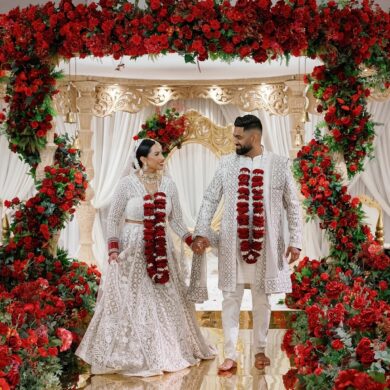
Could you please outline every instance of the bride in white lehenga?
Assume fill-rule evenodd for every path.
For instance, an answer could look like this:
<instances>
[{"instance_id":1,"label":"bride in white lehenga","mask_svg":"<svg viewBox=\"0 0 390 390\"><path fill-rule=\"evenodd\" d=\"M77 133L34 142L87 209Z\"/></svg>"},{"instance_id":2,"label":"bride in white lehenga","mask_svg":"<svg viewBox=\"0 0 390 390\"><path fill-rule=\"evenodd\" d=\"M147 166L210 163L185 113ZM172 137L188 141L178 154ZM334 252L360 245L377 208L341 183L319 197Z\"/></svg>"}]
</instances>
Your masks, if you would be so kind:
<instances>
[{"instance_id":1,"label":"bride in white lehenga","mask_svg":"<svg viewBox=\"0 0 390 390\"><path fill-rule=\"evenodd\" d=\"M121 179L114 195L108 218L107 234L109 238L109 262L102 288L102 293L97 302L95 312L84 337L76 352L78 356L91 365L92 374L117 373L134 376L148 376L177 371L196 364L202 359L213 359L215 354L213 348L207 345L196 322L194 309L194 305L186 300L186 287L182 279L177 260L174 256L172 240L167 233L161 254L161 234L164 234L165 214L173 231L189 245L191 241L190 234L184 225L176 186L170 177L157 174L163 170L164 161L161 145L151 139L145 139L136 143L134 162L135 170ZM146 261L145 254L150 253L145 247L144 232L144 220L151 219L155 230L151 241L154 248ZM155 213L150 217L145 207L149 193L152 194L150 202L160 214ZM163 203L155 201L163 196ZM159 216L163 218L161 223L157 223ZM120 227L124 217L124 225Z\"/></svg>"}]
</instances>

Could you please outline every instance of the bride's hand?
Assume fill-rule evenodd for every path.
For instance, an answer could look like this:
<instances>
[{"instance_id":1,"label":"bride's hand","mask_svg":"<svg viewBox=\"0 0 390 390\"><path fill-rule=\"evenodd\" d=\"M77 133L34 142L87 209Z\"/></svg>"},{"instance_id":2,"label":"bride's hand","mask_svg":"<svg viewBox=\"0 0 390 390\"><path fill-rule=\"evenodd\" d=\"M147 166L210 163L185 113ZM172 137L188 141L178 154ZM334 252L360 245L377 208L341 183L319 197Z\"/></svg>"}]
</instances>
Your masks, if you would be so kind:
<instances>
[{"instance_id":1,"label":"bride's hand","mask_svg":"<svg viewBox=\"0 0 390 390\"><path fill-rule=\"evenodd\" d=\"M109 256L109 257L108 261L110 265L113 262L118 262L118 253L114 252L115 253L111 253Z\"/></svg>"}]
</instances>

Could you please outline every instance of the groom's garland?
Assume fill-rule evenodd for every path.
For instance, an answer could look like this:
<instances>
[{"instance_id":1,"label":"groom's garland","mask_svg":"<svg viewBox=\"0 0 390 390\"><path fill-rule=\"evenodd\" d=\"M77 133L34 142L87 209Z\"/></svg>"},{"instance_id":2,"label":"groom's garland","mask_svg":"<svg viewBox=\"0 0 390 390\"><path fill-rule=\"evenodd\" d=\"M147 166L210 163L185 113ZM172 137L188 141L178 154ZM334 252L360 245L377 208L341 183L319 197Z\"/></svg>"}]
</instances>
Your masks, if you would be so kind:
<instances>
[{"instance_id":1,"label":"groom's garland","mask_svg":"<svg viewBox=\"0 0 390 390\"><path fill-rule=\"evenodd\" d=\"M162 192L156 192L153 197L149 195L144 196L144 252L147 265L147 272L149 276L155 283L164 284L169 281L169 273L166 244L166 231L165 227L166 213L166 194Z\"/></svg>"},{"instance_id":2,"label":"groom's garland","mask_svg":"<svg viewBox=\"0 0 390 390\"><path fill-rule=\"evenodd\" d=\"M250 222L249 215L249 204L250 192L249 188L250 176L250 170L247 168L242 168L238 177L238 190L237 213L237 219L238 225L237 230L240 243L240 248L243 260L248 264L252 264L256 263L260 255L263 246L264 232L264 218L263 195L263 170L259 169L253 170L252 179L252 201L253 211L252 232L250 232L249 226Z\"/></svg>"}]
</instances>

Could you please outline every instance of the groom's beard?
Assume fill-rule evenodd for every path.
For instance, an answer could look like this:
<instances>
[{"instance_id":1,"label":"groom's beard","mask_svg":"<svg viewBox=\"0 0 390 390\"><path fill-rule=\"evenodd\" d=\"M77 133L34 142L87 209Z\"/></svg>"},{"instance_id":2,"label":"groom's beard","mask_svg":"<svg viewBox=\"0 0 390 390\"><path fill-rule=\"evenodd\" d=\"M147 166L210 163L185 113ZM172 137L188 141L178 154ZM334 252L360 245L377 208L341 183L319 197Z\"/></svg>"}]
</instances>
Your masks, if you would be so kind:
<instances>
[{"instance_id":1,"label":"groom's beard","mask_svg":"<svg viewBox=\"0 0 390 390\"><path fill-rule=\"evenodd\" d=\"M245 155L251 151L253 147L252 145L242 145L244 146L236 147L236 151L237 155Z\"/></svg>"}]
</instances>

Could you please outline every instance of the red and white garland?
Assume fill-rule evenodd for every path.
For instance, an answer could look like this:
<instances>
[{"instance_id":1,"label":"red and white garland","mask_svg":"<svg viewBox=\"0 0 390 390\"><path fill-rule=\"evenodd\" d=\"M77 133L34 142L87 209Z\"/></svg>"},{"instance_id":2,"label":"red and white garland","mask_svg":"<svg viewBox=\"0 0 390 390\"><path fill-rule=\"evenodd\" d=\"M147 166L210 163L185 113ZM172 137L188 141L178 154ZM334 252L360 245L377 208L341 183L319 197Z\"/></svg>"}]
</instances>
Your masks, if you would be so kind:
<instances>
[{"instance_id":1,"label":"red and white garland","mask_svg":"<svg viewBox=\"0 0 390 390\"><path fill-rule=\"evenodd\" d=\"M238 182L237 219L238 225L237 230L240 243L240 248L243 260L248 264L252 264L256 263L260 255L263 246L264 234L264 224L263 185L263 175L264 171L260 169L253 170L252 175L252 200L253 212L252 231L250 231L249 205L250 193L249 185L250 181L250 170L247 168L242 168L238 177Z\"/></svg>"},{"instance_id":2,"label":"red and white garland","mask_svg":"<svg viewBox=\"0 0 390 390\"><path fill-rule=\"evenodd\" d=\"M154 198L150 195L144 196L144 252L147 265L147 272L149 276L155 283L164 284L169 281L169 272L166 245L166 231L165 227L166 211L166 194L162 192L158 192L154 194Z\"/></svg>"}]
</instances>

